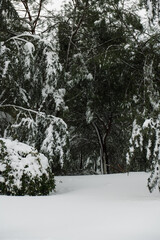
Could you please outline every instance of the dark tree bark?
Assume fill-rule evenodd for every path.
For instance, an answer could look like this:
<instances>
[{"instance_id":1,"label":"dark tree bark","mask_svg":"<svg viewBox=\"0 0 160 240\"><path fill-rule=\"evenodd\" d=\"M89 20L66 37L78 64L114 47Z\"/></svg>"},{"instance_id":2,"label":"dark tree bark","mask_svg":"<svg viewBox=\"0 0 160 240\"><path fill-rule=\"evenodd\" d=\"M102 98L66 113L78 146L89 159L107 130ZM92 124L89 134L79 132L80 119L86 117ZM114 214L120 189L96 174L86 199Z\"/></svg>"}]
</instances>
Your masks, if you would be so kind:
<instances>
[{"instance_id":1,"label":"dark tree bark","mask_svg":"<svg viewBox=\"0 0 160 240\"><path fill-rule=\"evenodd\" d=\"M97 123L93 122L92 124L94 128L95 129L99 144L100 148L100 152L101 166L101 173L104 174L110 174L110 166L108 154L107 147L107 137L108 137L111 130L112 122L112 114L109 118L108 124L106 124L104 120L97 115L97 119L100 126L100 122L101 123L103 127L103 131L100 130L100 128Z\"/></svg>"}]
</instances>

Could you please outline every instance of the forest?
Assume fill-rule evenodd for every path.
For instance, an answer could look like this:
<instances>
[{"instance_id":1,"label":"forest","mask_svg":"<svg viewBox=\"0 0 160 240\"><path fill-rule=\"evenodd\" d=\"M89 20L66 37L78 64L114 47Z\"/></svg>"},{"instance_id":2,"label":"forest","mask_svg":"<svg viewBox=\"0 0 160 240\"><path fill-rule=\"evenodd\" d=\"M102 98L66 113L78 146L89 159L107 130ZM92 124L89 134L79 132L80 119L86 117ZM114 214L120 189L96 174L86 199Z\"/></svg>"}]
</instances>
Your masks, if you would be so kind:
<instances>
[{"instance_id":1,"label":"forest","mask_svg":"<svg viewBox=\"0 0 160 240\"><path fill-rule=\"evenodd\" d=\"M141 0L137 1L125 0L72 0L67 2L58 13L47 8L47 0L0 0L0 194L11 195L47 195L55 188L54 175L76 175L107 174L133 172L149 172L148 187L151 193L156 186L160 189L160 52L160 5L158 0Z\"/></svg>"}]
</instances>

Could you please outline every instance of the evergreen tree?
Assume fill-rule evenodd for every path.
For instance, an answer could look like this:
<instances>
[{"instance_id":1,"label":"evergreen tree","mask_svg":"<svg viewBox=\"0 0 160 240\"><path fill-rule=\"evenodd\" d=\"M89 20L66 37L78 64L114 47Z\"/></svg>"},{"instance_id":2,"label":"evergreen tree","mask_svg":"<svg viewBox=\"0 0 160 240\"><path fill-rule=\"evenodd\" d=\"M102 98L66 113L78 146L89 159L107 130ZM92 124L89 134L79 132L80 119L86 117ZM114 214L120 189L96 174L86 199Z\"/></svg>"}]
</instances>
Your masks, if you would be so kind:
<instances>
[{"instance_id":1,"label":"evergreen tree","mask_svg":"<svg viewBox=\"0 0 160 240\"><path fill-rule=\"evenodd\" d=\"M1 0L0 3L0 23L1 21L0 30L1 34L0 35L0 41L5 40L10 37L15 35L20 26L20 21L19 16L12 3L12 1L8 0Z\"/></svg>"},{"instance_id":2,"label":"evergreen tree","mask_svg":"<svg viewBox=\"0 0 160 240\"><path fill-rule=\"evenodd\" d=\"M147 1L148 5L148 15L150 23L150 27L146 30L148 34L147 35L147 39L143 39L142 47L144 57L142 62L143 72L141 83L137 89L137 93L134 97L132 107L132 114L133 122L132 133L130 141L130 146L129 151L127 155L127 159L129 164L129 169L136 171L151 171L151 175L148 181L148 187L151 192L157 185L159 186L159 146L159 92L160 88L159 81L159 55L158 42L157 23L158 15L156 11L158 7L158 1Z\"/></svg>"},{"instance_id":3,"label":"evergreen tree","mask_svg":"<svg viewBox=\"0 0 160 240\"><path fill-rule=\"evenodd\" d=\"M124 107L126 102L131 97L134 84L133 72L136 68L138 64L134 58L133 49L139 46L138 35L140 35L143 29L138 17L131 12L122 9L121 1L110 1L109 3L105 1L85 1L81 4L75 4L72 8L66 9L67 17L72 20L65 23L69 25L66 31L61 32L61 25L59 30L60 46L60 54L66 57L66 63L63 56L64 76L66 78L67 90L66 101L69 107L69 114L68 121L73 139L73 150L76 146L77 151L71 151L75 159L79 159L78 166L82 167L82 161L84 166L86 166L87 159L92 159L92 152L93 156L92 169L100 168L99 160L95 163L95 159L101 159L101 172L122 171L125 165L122 159L124 159L124 152L122 150L126 140L125 131L119 132L122 128L124 116L126 112ZM70 34L68 41L62 42L67 37L68 32ZM118 154L121 153L121 158ZM123 135L123 142L121 138ZM110 168L112 164L112 171ZM122 163L123 167L120 166Z\"/></svg>"},{"instance_id":4,"label":"evergreen tree","mask_svg":"<svg viewBox=\"0 0 160 240\"><path fill-rule=\"evenodd\" d=\"M48 35L36 35L26 32L21 32L23 33L13 36L12 36L5 41L0 42L1 65L0 72L0 87L2 90L0 97L1 103L0 107L1 119L1 136L11 137L35 147L40 151L45 153L49 159L54 172L59 172L63 167L64 160L66 159L67 133L67 127L63 120L57 116L62 116L63 111L66 109L64 101L65 90L59 82L61 68L56 51L56 46L55 39L52 41L48 40Z\"/></svg>"}]
</instances>

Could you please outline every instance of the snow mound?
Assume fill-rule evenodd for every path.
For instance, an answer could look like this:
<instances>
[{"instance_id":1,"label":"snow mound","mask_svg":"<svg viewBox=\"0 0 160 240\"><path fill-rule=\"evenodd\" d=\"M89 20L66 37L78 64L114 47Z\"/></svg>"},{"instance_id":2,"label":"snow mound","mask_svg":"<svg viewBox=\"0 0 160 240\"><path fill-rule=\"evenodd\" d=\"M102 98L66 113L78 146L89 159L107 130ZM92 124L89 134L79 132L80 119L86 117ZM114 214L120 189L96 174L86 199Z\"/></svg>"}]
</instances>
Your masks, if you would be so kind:
<instances>
[{"instance_id":1,"label":"snow mound","mask_svg":"<svg viewBox=\"0 0 160 240\"><path fill-rule=\"evenodd\" d=\"M50 193L54 187L54 181L48 161L48 159L42 154L32 147L20 142L7 139L0 138L0 193L8 195L46 195Z\"/></svg>"}]
</instances>

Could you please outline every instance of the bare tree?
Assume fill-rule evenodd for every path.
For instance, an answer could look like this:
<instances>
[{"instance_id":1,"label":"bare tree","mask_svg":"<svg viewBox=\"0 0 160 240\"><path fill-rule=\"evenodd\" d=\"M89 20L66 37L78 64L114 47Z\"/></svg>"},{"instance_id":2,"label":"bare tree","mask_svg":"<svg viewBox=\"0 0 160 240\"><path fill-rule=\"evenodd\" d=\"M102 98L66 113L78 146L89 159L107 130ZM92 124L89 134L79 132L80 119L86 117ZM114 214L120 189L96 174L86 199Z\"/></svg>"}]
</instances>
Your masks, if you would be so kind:
<instances>
[{"instance_id":1,"label":"bare tree","mask_svg":"<svg viewBox=\"0 0 160 240\"><path fill-rule=\"evenodd\" d=\"M37 33L36 32L36 30L38 26L38 24L40 20L42 11L45 1L45 0L30 1L26 0L21 0L17 2L18 1L13 0L14 5L15 4L17 12L19 13L21 21L25 23L29 26L29 30L27 30L33 34Z\"/></svg>"}]
</instances>

